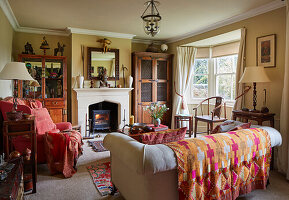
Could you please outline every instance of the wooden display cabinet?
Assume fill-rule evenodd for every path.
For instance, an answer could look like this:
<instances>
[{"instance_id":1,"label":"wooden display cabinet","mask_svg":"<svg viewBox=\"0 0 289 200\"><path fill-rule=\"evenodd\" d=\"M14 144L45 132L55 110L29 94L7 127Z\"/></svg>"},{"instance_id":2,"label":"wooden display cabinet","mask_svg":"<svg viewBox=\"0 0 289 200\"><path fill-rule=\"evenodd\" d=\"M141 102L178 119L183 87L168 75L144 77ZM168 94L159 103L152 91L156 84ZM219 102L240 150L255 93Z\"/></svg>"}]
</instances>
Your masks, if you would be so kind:
<instances>
[{"instance_id":1,"label":"wooden display cabinet","mask_svg":"<svg viewBox=\"0 0 289 200\"><path fill-rule=\"evenodd\" d=\"M132 56L134 84L133 97L133 112L135 119L137 123L152 123L152 119L147 111L145 111L146 106L157 102L161 104L166 104L169 109L164 116L161 123L170 127L171 122L172 100L172 61L173 55L164 53L140 52L134 52Z\"/></svg>"},{"instance_id":2,"label":"wooden display cabinet","mask_svg":"<svg viewBox=\"0 0 289 200\"><path fill-rule=\"evenodd\" d=\"M40 85L40 87L35 88L28 85L32 82L30 81L18 81L18 97L27 98L34 98L42 102L43 107L47 108L54 123L64 122L67 121L67 66L66 57L62 56L35 55L21 54L17 57L19 62L24 62L29 72L34 79L37 80Z\"/></svg>"}]
</instances>

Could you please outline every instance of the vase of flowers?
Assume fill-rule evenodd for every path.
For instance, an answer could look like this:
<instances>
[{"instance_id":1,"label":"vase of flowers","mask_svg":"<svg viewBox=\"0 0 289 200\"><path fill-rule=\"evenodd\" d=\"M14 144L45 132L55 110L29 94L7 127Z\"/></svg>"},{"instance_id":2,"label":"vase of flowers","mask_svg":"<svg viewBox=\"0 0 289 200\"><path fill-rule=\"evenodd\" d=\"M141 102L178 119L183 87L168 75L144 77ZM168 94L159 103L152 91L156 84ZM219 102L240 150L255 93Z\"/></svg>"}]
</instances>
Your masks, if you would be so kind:
<instances>
[{"instance_id":1,"label":"vase of flowers","mask_svg":"<svg viewBox=\"0 0 289 200\"><path fill-rule=\"evenodd\" d=\"M150 115L153 119L153 122L155 127L159 127L161 123L161 120L164 114L168 109L169 111L169 108L167 108L166 104L161 105L158 103L155 103L151 104L152 105L146 107L146 109Z\"/></svg>"}]
</instances>

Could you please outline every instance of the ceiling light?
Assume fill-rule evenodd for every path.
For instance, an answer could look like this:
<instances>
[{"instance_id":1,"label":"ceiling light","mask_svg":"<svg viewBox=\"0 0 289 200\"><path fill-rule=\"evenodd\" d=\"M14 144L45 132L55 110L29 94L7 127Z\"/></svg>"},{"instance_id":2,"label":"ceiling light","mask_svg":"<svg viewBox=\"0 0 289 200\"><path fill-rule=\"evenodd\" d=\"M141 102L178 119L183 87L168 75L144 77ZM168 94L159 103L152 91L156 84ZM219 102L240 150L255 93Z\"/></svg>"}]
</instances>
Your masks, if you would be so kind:
<instances>
[{"instance_id":1,"label":"ceiling light","mask_svg":"<svg viewBox=\"0 0 289 200\"><path fill-rule=\"evenodd\" d=\"M152 0L145 3L145 5L147 7L141 17L143 20L143 22L144 30L147 35L151 35L153 37L160 32L160 23L161 17L156 6L157 5L161 4L157 1Z\"/></svg>"}]
</instances>

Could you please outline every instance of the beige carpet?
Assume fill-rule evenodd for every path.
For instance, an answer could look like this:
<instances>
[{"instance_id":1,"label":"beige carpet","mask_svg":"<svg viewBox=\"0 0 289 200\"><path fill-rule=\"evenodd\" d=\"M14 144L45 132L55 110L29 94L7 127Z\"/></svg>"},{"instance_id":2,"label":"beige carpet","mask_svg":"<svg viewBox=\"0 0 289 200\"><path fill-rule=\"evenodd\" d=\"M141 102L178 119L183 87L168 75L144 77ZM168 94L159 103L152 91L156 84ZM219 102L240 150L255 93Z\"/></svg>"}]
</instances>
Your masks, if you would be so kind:
<instances>
[{"instance_id":1,"label":"beige carpet","mask_svg":"<svg viewBox=\"0 0 289 200\"><path fill-rule=\"evenodd\" d=\"M109 151L103 152L94 152L88 145L85 140L84 149L84 154L79 158L78 165L78 171L72 178L65 179L60 175L54 176L50 176L46 165L38 165L38 171L37 194L24 195L26 200L95 200L99 199L104 200L124 200L120 195L114 196L101 197L92 181L91 177L86 168L87 166L96 162L105 162L109 161ZM251 193L238 198L240 200L270 200L274 199L279 200L289 200L289 182L285 178L285 177L274 171L270 175L270 180L271 184L268 186L267 190L256 190ZM100 138L97 140L101 140L104 138Z\"/></svg>"}]
</instances>

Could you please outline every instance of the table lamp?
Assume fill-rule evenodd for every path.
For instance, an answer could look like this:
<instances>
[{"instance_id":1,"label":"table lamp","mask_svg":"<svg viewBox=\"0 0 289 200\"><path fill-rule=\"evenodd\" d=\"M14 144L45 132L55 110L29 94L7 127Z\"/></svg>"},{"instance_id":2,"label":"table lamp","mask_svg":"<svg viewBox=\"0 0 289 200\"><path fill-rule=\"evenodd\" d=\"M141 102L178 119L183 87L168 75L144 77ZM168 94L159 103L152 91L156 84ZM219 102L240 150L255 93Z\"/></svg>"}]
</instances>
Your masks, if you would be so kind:
<instances>
[{"instance_id":1,"label":"table lamp","mask_svg":"<svg viewBox=\"0 0 289 200\"><path fill-rule=\"evenodd\" d=\"M251 112L260 112L256 110L257 101L257 97L256 84L257 83L271 82L264 69L264 67L260 66L255 66L253 67L246 67L244 72L239 82L240 83L253 83L253 105L254 109L252 110L249 111Z\"/></svg>"},{"instance_id":2,"label":"table lamp","mask_svg":"<svg viewBox=\"0 0 289 200\"><path fill-rule=\"evenodd\" d=\"M6 64L0 73L0 79L5 80L30 80L34 81L34 80L29 73L25 65L25 63L19 62L11 62ZM13 91L13 107L11 112L7 112L6 114L8 119L11 120L18 120L22 119L22 111L17 112L17 96L15 91Z\"/></svg>"},{"instance_id":3,"label":"table lamp","mask_svg":"<svg viewBox=\"0 0 289 200\"><path fill-rule=\"evenodd\" d=\"M30 86L34 88L33 92L34 90L34 100L35 98L35 93L36 87L40 87L40 83L39 85L38 81L34 80L36 81L30 82L32 83L28 86Z\"/></svg>"}]
</instances>

